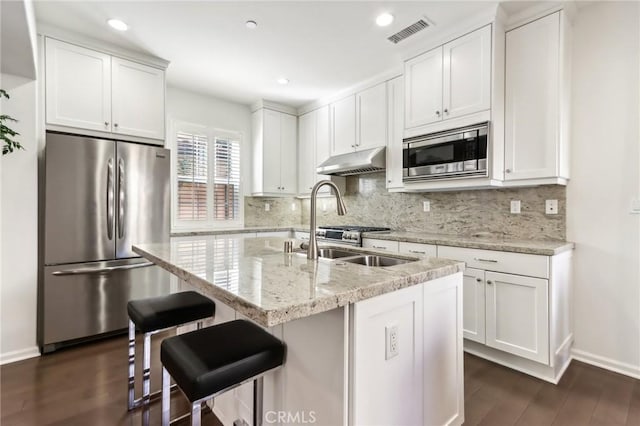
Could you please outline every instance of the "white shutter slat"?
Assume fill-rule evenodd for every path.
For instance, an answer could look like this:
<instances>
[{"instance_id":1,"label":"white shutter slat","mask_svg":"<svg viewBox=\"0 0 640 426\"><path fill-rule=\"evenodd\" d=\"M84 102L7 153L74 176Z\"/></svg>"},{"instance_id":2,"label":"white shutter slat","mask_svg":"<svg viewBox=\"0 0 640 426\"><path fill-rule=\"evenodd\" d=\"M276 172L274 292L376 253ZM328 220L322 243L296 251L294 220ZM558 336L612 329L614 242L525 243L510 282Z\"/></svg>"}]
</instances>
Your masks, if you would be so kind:
<instances>
[{"instance_id":1,"label":"white shutter slat","mask_svg":"<svg viewBox=\"0 0 640 426\"><path fill-rule=\"evenodd\" d=\"M177 137L177 198L177 214L179 220L202 221L207 219L208 169L208 162L207 147L208 139L205 135L191 134L184 132L178 132Z\"/></svg>"},{"instance_id":2,"label":"white shutter slat","mask_svg":"<svg viewBox=\"0 0 640 426\"><path fill-rule=\"evenodd\" d=\"M239 218L240 204L240 142L227 138L216 138L215 143L215 173L213 189L214 213L214 220L236 220Z\"/></svg>"}]
</instances>

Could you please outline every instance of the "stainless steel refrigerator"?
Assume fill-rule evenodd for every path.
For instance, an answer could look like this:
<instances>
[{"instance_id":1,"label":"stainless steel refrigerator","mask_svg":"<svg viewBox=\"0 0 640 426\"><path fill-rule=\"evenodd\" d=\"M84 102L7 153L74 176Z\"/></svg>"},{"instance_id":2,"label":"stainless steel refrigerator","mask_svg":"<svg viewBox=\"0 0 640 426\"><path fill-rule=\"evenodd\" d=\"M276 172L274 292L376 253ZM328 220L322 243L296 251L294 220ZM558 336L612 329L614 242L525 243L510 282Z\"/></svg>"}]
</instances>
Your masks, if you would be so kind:
<instances>
[{"instance_id":1,"label":"stainless steel refrigerator","mask_svg":"<svg viewBox=\"0 0 640 426\"><path fill-rule=\"evenodd\" d=\"M40 199L40 248L38 341L41 351L47 353L66 345L115 333L126 328L128 323L126 304L131 299L166 294L170 292L170 277L167 272L139 257L130 247L137 242L165 242L169 240L170 224L170 152L164 148L132 143L49 132L46 137L44 156L41 162Z\"/></svg>"}]
</instances>

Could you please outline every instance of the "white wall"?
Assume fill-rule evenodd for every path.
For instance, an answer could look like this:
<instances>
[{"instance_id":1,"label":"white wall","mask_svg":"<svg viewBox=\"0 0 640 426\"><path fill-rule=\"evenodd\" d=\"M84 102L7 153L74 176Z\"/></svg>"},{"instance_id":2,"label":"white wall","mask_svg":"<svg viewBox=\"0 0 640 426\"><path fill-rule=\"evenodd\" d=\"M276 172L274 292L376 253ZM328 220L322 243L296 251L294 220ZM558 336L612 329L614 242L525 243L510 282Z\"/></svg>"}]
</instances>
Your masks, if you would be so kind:
<instances>
[{"instance_id":1,"label":"white wall","mask_svg":"<svg viewBox=\"0 0 640 426\"><path fill-rule=\"evenodd\" d=\"M637 2L601 2L580 9L574 22L573 73L571 180L567 190L567 223L568 239L576 242L574 287L575 357L640 377L640 215L630 215L631 199L640 196L640 143L639 139L640 69L640 10Z\"/></svg>"},{"instance_id":2,"label":"white wall","mask_svg":"<svg viewBox=\"0 0 640 426\"><path fill-rule=\"evenodd\" d=\"M10 362L39 354L36 344L37 291L37 175L38 157L36 109L37 93L37 83L3 73L0 77L0 85L9 92L11 99L2 101L2 113L10 115L20 121L11 127L21 134L17 138L26 149L9 155L2 156L0 175L1 196L0 239L1 252L0 265L0 363Z\"/></svg>"},{"instance_id":3,"label":"white wall","mask_svg":"<svg viewBox=\"0 0 640 426\"><path fill-rule=\"evenodd\" d=\"M167 120L168 124L166 146L171 149L173 135L172 126L172 121L178 121L209 126L218 129L242 133L241 159L242 181L241 189L247 196L251 190L251 112L249 106L223 100L173 87L168 87L166 96ZM240 204L241 212L243 218L243 211L244 200L242 199Z\"/></svg>"}]
</instances>

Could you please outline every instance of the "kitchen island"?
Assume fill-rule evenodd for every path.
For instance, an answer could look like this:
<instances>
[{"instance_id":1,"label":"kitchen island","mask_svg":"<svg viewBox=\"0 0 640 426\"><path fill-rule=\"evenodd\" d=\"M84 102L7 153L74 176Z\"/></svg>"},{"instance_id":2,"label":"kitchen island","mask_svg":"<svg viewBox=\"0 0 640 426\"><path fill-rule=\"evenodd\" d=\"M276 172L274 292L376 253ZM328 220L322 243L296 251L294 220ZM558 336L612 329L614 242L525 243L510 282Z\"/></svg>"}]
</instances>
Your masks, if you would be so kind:
<instances>
[{"instance_id":1,"label":"kitchen island","mask_svg":"<svg viewBox=\"0 0 640 426\"><path fill-rule=\"evenodd\" d=\"M287 344L287 356L284 368L265 378L264 424L294 424L313 423L321 425L412 424L421 425L462 424L463 418L462 321L462 262L426 257L394 256L409 262L392 266L374 267L350 262L348 258L307 260L305 253L283 253L284 238L270 237L245 239L240 237L216 238L203 236L161 244L141 244L134 246L134 251L177 276L183 289L194 288L217 301L216 323L239 318L249 318L264 327ZM236 419L251 419L251 388L246 385L216 399L214 411L223 423L231 425ZM353 248L351 255L380 253L375 251Z\"/></svg>"}]
</instances>

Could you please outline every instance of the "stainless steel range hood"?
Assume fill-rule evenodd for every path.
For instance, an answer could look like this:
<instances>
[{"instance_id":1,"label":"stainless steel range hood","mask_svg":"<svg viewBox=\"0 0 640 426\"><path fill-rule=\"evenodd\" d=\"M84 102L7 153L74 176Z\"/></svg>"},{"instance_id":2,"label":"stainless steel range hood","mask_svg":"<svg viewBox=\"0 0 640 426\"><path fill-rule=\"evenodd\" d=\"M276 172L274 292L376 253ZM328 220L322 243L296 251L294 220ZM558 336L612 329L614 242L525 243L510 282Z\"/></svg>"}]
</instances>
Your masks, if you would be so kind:
<instances>
[{"instance_id":1,"label":"stainless steel range hood","mask_svg":"<svg viewBox=\"0 0 640 426\"><path fill-rule=\"evenodd\" d=\"M386 160L386 146L376 148L337 155L331 157L317 167L317 173L325 175L348 176L375 172L385 170Z\"/></svg>"}]
</instances>

